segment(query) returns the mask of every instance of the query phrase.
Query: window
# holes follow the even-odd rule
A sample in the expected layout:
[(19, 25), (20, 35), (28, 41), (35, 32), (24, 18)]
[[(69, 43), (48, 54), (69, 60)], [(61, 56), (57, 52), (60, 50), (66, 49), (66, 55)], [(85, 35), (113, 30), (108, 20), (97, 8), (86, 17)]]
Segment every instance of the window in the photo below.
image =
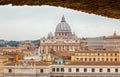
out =
[(100, 58), (98, 58), (98, 61), (100, 61)]
[(75, 41), (78, 42), (78, 40)]
[(108, 61), (108, 58), (106, 58), (106, 61)]
[(59, 72), (59, 68), (57, 68), (57, 72)]
[(115, 53), (115, 56), (117, 56), (117, 53)]
[(85, 61), (87, 61), (87, 58), (85, 58)]
[(115, 58), (115, 61), (117, 61), (117, 58)]
[(115, 69), (115, 72), (118, 72), (118, 69)]
[(93, 61), (96, 61), (95, 57), (94, 59), (93, 57)]
[(89, 58), (89, 61), (91, 61), (91, 58)]
[(93, 68), (90, 70), (93, 72), (95, 72), (95, 69)]
[(79, 68), (76, 68), (76, 72), (79, 72)]
[(107, 72), (110, 72), (110, 69), (107, 69)]
[(64, 72), (64, 68), (61, 68), (61, 72)]
[(10, 74), (12, 71), (12, 69), (7, 70), (9, 71)]
[(111, 57), (113, 55), (111, 52)]
[(87, 72), (87, 70), (88, 69), (84, 68), (84, 72)]
[(81, 58), (81, 61), (83, 61), (83, 58)]
[(100, 55), (98, 52), (98, 57)]
[(103, 72), (103, 69), (99, 69), (99, 72)]
[(52, 71), (55, 72), (55, 68), (52, 68)]
[(68, 72), (71, 72), (71, 68), (70, 69), (69, 67)]
[(112, 57), (110, 60), (111, 61), (113, 61)]
[(102, 58), (102, 61), (104, 61), (104, 58)]
[(79, 60), (79, 58), (76, 59)]
[(40, 73), (43, 73), (43, 69), (40, 69)]

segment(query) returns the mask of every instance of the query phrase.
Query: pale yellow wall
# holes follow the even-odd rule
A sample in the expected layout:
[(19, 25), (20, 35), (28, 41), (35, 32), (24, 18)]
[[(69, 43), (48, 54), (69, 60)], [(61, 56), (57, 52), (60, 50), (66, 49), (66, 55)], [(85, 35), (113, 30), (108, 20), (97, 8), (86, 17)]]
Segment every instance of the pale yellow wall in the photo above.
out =
[[(88, 62), (90, 57), (92, 62), (93, 60), (94, 62), (93, 58), (95, 58), (95, 61), (103, 61), (103, 57), (105, 62), (106, 61), (107, 61), (106, 59), (108, 58), (108, 62), (109, 60), (110, 62), (112, 58), (112, 61), (115, 61), (116, 58), (118, 62), (119, 60), (120, 62), (120, 53), (116, 53), (118, 54), (116, 56), (115, 53), (110, 53), (109, 52), (107, 56), (106, 53), (104, 53), (100, 52), (98, 56), (98, 53), (80, 53), (76, 52), (78, 53), (73, 53), (75, 54), (71, 56), (71, 60), (74, 61), (81, 61), (81, 59), (82, 57), (84, 62), (86, 57)], [(112, 56), (110, 55), (112, 54)], [(98, 60), (98, 58), (99, 58), (99, 59)]]

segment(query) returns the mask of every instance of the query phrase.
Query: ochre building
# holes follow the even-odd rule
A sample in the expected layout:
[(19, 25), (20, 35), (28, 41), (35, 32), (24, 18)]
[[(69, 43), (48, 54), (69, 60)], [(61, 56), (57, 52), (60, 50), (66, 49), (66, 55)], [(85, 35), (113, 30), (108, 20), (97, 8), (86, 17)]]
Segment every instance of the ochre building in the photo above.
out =
[(120, 61), (120, 51), (106, 50), (85, 50), (83, 51), (77, 51), (73, 53), (75, 54), (72, 54), (71, 59), (72, 61), (76, 61), (87, 62), (116, 62)]

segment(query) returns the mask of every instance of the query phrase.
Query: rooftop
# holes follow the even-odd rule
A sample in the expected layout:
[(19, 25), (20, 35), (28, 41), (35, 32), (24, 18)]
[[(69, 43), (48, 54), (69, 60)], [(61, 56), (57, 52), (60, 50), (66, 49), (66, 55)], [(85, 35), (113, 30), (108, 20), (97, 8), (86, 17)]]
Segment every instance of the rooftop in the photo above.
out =
[(113, 65), (118, 66), (120, 65), (120, 62), (101, 62), (103, 61), (99, 62), (79, 62), (81, 61), (77, 62), (78, 61), (74, 62), (71, 62), (68, 64), (65, 65), (95, 65), (93, 66), (97, 65), (95, 66), (99, 65), (106, 66), (108, 65), (115, 66)]
[(80, 51), (76, 51), (75, 53), (119, 53), (119, 51), (107, 50), (84, 50)]
[(50, 65), (46, 62), (42, 61), (24, 61), (26, 62), (22, 61), (18, 61), (20, 62), (9, 62), (4, 65), (7, 66), (12, 66), (19, 65), (24, 66), (24, 64), (32, 66), (31, 65), (35, 66), (33, 65), (40, 66), (46, 66)]
[[(64, 65), (89, 65), (93, 66), (91, 65), (98, 66), (108, 66), (106, 65), (115, 66), (119, 66), (120, 64), (120, 62), (101, 62), (103, 61), (99, 62), (86, 62), (78, 61), (75, 61), (71, 62), (67, 64)], [(28, 61), (30, 62), (25, 62), (27, 63), (25, 65), (29, 66), (27, 65), (32, 66), (30, 65), (35, 66), (33, 65), (38, 66), (47, 66), (51, 65), (46, 62), (42, 61)], [(21, 65), (19, 66), (24, 66), (24, 62), (8, 62), (10, 63), (6, 63), (5, 66), (12, 66), (19, 65), (17, 66)]]

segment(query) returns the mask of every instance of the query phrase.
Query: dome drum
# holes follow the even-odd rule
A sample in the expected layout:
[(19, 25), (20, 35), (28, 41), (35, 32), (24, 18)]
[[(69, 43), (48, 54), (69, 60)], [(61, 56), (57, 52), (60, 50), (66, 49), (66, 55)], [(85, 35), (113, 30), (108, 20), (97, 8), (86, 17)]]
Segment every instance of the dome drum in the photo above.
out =
[(57, 31), (71, 31), (71, 29), (68, 23), (67, 24), (63, 15), (61, 22), (57, 25), (56, 30)]

